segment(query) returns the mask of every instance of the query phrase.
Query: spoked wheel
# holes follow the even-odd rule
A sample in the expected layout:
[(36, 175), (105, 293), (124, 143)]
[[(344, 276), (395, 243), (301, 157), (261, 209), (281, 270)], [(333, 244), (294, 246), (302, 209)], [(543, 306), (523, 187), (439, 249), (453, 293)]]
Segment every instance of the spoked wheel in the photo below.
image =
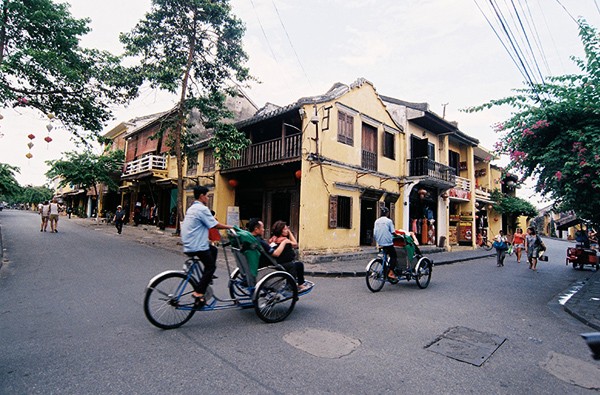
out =
[(193, 309), (194, 299), (191, 295), (197, 285), (192, 279), (188, 282), (184, 273), (172, 272), (163, 275), (155, 279), (149, 286), (146, 291), (144, 302), (144, 312), (148, 320), (154, 325), (162, 329), (173, 329), (179, 327), (188, 321), (193, 315), (195, 311)]
[(372, 292), (376, 292), (380, 291), (383, 287), (385, 283), (384, 267), (382, 258), (378, 257), (372, 260), (371, 260), (367, 267), (366, 280), (367, 286)]
[(433, 265), (431, 261), (425, 257), (421, 257), (415, 267), (415, 279), (417, 284), (421, 289), (425, 289), (429, 285), (431, 278)]
[(291, 313), (296, 303), (298, 290), (296, 282), (292, 276), (286, 272), (279, 271), (267, 275), (258, 283), (254, 294), (253, 301), (256, 313), (260, 319), (268, 323), (273, 323), (282, 321)]
[(486, 241), (483, 245), (484, 250), (488, 251), (492, 250), (492, 246), (493, 246), (492, 242), (488, 240), (486, 240)]
[(252, 296), (248, 290), (247, 282), (245, 278), (237, 267), (232, 273), (230, 277), (228, 286), (229, 290), (230, 297), (233, 299), (238, 298), (248, 298)]

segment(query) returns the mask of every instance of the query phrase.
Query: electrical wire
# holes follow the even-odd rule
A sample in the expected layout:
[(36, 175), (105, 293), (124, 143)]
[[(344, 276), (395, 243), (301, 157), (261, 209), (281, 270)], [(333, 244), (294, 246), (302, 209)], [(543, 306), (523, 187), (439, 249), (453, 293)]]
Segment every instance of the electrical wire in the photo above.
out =
[(261, 21), (253, 0), (250, 0), (252, 6), (256, 16), (263, 35), (266, 41), (272, 56), (276, 63), (279, 65), (278, 59), (277, 58), (268, 38)]

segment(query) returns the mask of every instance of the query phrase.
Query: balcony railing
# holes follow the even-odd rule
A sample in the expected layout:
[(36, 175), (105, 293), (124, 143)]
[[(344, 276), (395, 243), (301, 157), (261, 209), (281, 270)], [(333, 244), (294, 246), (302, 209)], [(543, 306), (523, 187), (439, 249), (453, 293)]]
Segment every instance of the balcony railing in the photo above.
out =
[(459, 176), (455, 176), (455, 182), (456, 188), (471, 192), (472, 190), (472, 184), (470, 180)]
[(278, 139), (252, 144), (241, 152), (239, 160), (231, 160), (229, 170), (239, 168), (259, 166), (300, 158), (301, 154), (301, 134), (288, 136), (283, 139)]
[(478, 198), (486, 200), (491, 200), (491, 193), (486, 189), (488, 188), (477, 187), (476, 185), (475, 192), (476, 198)]
[(125, 176), (133, 175), (147, 171), (158, 170), (167, 170), (167, 162), (165, 157), (156, 155), (148, 155), (141, 158), (125, 163), (125, 170), (123, 174)]
[(409, 171), (409, 176), (412, 177), (425, 176), (448, 182), (454, 184), (456, 178), (455, 169), (432, 160), (426, 157), (421, 157), (423, 158), (408, 159)]
[(362, 150), (362, 161), (361, 163), (363, 168), (375, 171), (377, 171), (377, 153), (372, 152), (364, 150)]

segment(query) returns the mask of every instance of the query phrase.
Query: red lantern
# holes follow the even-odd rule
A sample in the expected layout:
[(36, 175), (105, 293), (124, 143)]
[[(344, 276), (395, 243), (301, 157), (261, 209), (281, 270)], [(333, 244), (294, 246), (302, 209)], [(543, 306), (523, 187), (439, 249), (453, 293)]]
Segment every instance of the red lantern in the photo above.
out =
[(236, 188), (238, 185), (238, 181), (234, 179), (230, 179), (228, 182), (228, 183), (232, 188)]
[(302, 174), (301, 170), (297, 170), (295, 173), (295, 175), (296, 179), (300, 180), (302, 175)]
[(48, 136), (43, 139), (48, 143), (50, 143), (52, 140), (52, 138)]
[(31, 140), (35, 138), (35, 135), (31, 134), (30, 133), (27, 137)]

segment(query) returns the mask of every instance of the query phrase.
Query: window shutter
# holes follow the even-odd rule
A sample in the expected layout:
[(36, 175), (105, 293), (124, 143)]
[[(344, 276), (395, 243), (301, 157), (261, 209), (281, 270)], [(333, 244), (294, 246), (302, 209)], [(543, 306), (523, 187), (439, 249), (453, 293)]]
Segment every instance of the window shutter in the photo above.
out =
[(329, 199), (329, 228), (337, 228), (337, 209), (338, 203), (337, 196), (330, 196)]
[(391, 217), (394, 222), (395, 220), (395, 203), (390, 203), (390, 219)]
[(352, 220), (353, 202), (353, 198), (351, 197), (349, 197), (350, 206), (349, 215), (349, 229), (352, 229)]

